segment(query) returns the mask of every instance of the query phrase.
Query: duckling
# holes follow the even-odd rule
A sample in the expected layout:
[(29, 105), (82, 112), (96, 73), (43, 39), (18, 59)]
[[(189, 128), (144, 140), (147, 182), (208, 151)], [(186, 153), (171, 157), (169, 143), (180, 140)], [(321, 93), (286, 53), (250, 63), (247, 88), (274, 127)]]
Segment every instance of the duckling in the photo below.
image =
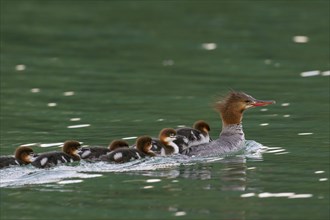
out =
[(34, 153), (31, 147), (19, 146), (15, 151), (15, 156), (1, 156), (0, 159), (0, 169), (13, 165), (25, 165), (31, 163), (34, 159)]
[(136, 148), (132, 148), (122, 147), (116, 149), (110, 152), (109, 154), (101, 156), (100, 159), (103, 161), (119, 163), (123, 163), (142, 158), (147, 157), (152, 157), (157, 155), (151, 150), (152, 144), (151, 146), (152, 138), (148, 136), (142, 136), (137, 139), (136, 144)]
[(94, 146), (86, 146), (82, 147), (80, 152), (79, 153), (81, 159), (93, 160), (97, 160), (98, 159), (103, 155), (105, 155), (118, 148), (123, 147), (129, 147), (128, 143), (126, 141), (122, 140), (115, 140), (113, 141), (112, 141), (108, 147), (109, 148)]
[(176, 154), (178, 154), (180, 150), (179, 146), (174, 142), (177, 138), (177, 134), (175, 130), (172, 128), (165, 128), (161, 130), (159, 134), (159, 139), (162, 144), (161, 153), (162, 156)]
[(56, 151), (43, 153), (38, 156), (31, 164), (36, 167), (41, 168), (48, 168), (61, 163), (66, 163), (80, 160), (80, 155), (79, 157), (78, 150), (80, 149), (81, 145), (78, 141), (70, 140), (65, 142), (62, 148), (62, 152), (60, 152)]
[(238, 151), (244, 147), (245, 137), (242, 126), (243, 112), (248, 109), (255, 107), (264, 106), (275, 103), (275, 101), (268, 101), (258, 100), (247, 94), (243, 92), (236, 92), (232, 91), (225, 98), (217, 102), (215, 105), (216, 110), (219, 112), (222, 120), (222, 130), (219, 136), (219, 138), (211, 142), (193, 146), (184, 150), (183, 150), (182, 154), (190, 156), (208, 156), (221, 155)]
[(210, 127), (208, 123), (202, 120), (198, 120), (193, 124), (193, 128), (185, 127), (183, 128), (179, 128), (175, 129), (177, 133), (178, 138), (173, 142), (180, 146), (181, 146), (182, 150), (191, 147), (191, 146), (210, 142), (212, 140), (209, 135)]

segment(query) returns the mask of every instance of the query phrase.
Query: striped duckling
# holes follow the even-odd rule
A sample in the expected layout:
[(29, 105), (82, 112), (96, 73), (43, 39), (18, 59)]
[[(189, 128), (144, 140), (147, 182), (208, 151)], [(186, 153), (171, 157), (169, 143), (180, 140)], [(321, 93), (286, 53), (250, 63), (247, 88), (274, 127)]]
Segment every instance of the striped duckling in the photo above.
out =
[(202, 120), (199, 120), (194, 123), (192, 128), (187, 127), (179, 128), (175, 129), (177, 134), (177, 139), (173, 141), (180, 147), (180, 148), (185, 149), (190, 147), (194, 145), (197, 145), (210, 142), (212, 140), (209, 135), (210, 127), (208, 123)]
[(14, 165), (25, 165), (31, 163), (34, 159), (35, 156), (33, 151), (32, 148), (23, 146), (19, 146), (15, 151), (15, 155), (13, 156), (1, 156), (0, 159), (0, 169)]
[(136, 144), (136, 148), (122, 147), (116, 149), (112, 151), (108, 154), (100, 157), (101, 160), (104, 161), (118, 163), (123, 163), (142, 158), (147, 157), (152, 157), (157, 155), (151, 150), (152, 144), (152, 138), (148, 136), (142, 136), (137, 139)]
[(71, 162), (80, 160), (80, 155), (79, 157), (78, 150), (80, 149), (81, 145), (78, 141), (70, 140), (65, 142), (62, 148), (62, 152), (56, 151), (43, 153), (41, 154), (37, 157), (35, 159), (31, 164), (36, 167), (41, 168), (48, 168), (58, 164)]
[(108, 147), (109, 148), (94, 146), (88, 146), (82, 147), (79, 153), (81, 159), (87, 160), (90, 161), (95, 161), (99, 160), (101, 156), (105, 155), (118, 148), (123, 147), (129, 147), (128, 143), (126, 141), (122, 140), (115, 140), (113, 141), (112, 141)]

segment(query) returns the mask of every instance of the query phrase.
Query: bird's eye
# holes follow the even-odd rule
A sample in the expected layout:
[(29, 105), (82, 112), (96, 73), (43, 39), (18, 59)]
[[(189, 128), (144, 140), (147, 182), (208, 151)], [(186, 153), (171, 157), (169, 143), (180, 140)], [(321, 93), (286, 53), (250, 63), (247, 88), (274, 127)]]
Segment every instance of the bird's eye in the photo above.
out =
[(250, 103), (250, 101), (248, 100), (246, 100), (245, 103)]

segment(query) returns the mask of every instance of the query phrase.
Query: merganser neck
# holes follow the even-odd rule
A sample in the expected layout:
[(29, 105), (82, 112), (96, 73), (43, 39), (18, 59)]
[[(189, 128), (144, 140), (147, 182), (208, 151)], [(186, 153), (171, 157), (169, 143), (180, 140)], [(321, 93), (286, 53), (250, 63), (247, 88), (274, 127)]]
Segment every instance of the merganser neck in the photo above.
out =
[(222, 130), (219, 136), (219, 137), (224, 136), (228, 136), (238, 134), (242, 134), (244, 136), (243, 128), (242, 123), (238, 123), (240, 124), (231, 124), (223, 126)]

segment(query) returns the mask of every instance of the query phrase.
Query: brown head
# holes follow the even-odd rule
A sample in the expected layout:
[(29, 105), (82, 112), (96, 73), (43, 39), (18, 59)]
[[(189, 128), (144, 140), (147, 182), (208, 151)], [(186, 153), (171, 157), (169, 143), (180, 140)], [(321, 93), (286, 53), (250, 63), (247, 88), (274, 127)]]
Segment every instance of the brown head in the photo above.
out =
[(243, 92), (234, 92), (234, 91), (229, 93), (226, 97), (216, 103), (215, 106), (216, 110), (220, 112), (223, 123), (223, 125), (237, 124), (241, 123), (243, 117), (243, 113), (245, 110), (253, 107), (264, 106), (275, 103), (275, 101), (270, 101), (258, 100), (247, 94)]
[(81, 147), (81, 144), (77, 141), (72, 140), (68, 140), (67, 142), (66, 140), (62, 148), (62, 150), (63, 152), (68, 154), (75, 158), (75, 159), (80, 160), (80, 155), (79, 157), (78, 151)]
[(173, 141), (176, 140), (176, 131), (174, 129), (170, 128), (165, 128), (161, 130), (159, 134), (159, 139), (164, 145), (168, 145), (168, 143)]
[(202, 120), (199, 120), (195, 122), (193, 126), (193, 128), (198, 130), (205, 134), (208, 134), (210, 130), (210, 128), (209, 124)]
[(152, 138), (148, 136), (143, 136), (139, 137), (136, 141), (136, 146), (138, 150), (150, 156), (156, 156), (156, 154), (151, 150), (152, 146)]
[(109, 150), (112, 151), (116, 149), (124, 147), (127, 148), (129, 147), (129, 145), (126, 141), (122, 140), (114, 140), (110, 143), (109, 148)]
[(15, 159), (16, 159), (25, 164), (28, 164), (32, 162), (33, 161), (34, 153), (32, 149), (33, 148), (21, 146), (19, 147), (15, 150)]

